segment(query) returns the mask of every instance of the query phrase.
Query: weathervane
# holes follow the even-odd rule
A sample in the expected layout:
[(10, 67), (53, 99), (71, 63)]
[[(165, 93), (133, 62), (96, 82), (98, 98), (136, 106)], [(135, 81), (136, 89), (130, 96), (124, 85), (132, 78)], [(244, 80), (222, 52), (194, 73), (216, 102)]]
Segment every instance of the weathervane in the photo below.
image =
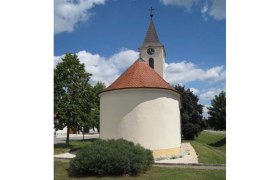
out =
[(152, 7), (150, 7), (149, 12), (150, 10), (150, 15), (152, 21), (153, 15), (153, 11), (156, 10)]

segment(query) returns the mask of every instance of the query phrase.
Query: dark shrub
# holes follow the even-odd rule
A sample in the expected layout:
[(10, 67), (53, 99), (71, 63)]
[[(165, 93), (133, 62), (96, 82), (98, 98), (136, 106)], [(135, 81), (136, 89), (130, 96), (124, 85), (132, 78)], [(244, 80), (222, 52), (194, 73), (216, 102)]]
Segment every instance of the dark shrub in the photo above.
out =
[(195, 136), (197, 136), (199, 133), (201, 129), (201, 127), (197, 124), (188, 123), (184, 125), (182, 133), (185, 139), (189, 140), (193, 140)]
[(196, 132), (196, 136), (198, 136), (198, 135), (202, 130), (201, 126), (198, 124), (194, 124)]
[(202, 130), (207, 129), (209, 125), (208, 124), (208, 120), (205, 118), (204, 117), (202, 121), (200, 121), (201, 129)]
[(121, 139), (116, 140), (98, 140), (80, 150), (77, 154), (75, 158), (70, 161), (70, 166), (69, 170), (71, 175), (79, 176), (94, 175), (100, 176), (107, 175), (116, 175), (129, 174), (136, 175), (147, 170), (149, 166), (153, 163), (153, 159), (152, 152), (146, 149), (139, 145), (135, 145), (131, 142)]

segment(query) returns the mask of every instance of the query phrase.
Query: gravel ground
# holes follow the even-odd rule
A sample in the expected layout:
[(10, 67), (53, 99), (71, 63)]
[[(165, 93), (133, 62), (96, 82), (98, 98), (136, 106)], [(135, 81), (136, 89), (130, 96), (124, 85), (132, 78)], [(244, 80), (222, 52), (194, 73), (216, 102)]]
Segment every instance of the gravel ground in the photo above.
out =
[(191, 145), (190, 143), (182, 143), (181, 146), (181, 154), (184, 155), (180, 158), (172, 159), (158, 160), (154, 162), (157, 163), (175, 163), (173, 164), (180, 163), (191, 163), (193, 164), (198, 163), (198, 158), (196, 153), (194, 149)]
[[(198, 162), (198, 160), (197, 155), (194, 149), (191, 145), (190, 143), (182, 143), (181, 146), (181, 153), (179, 153), (183, 156), (180, 158), (172, 159), (158, 160), (154, 162), (157, 163), (166, 163), (170, 164), (171, 163), (175, 164), (179, 163), (188, 164), (186, 163), (197, 164)], [(64, 154), (60, 154), (54, 155), (54, 158), (63, 159), (71, 159), (75, 157), (75, 155), (70, 153), (62, 153)]]

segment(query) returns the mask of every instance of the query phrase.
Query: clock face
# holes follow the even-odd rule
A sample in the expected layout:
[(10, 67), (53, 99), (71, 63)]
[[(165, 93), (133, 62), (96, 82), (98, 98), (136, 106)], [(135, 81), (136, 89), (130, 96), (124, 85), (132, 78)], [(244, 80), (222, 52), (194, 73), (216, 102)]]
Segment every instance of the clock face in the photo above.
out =
[(154, 54), (155, 50), (152, 48), (148, 48), (147, 51), (148, 54), (150, 55)]

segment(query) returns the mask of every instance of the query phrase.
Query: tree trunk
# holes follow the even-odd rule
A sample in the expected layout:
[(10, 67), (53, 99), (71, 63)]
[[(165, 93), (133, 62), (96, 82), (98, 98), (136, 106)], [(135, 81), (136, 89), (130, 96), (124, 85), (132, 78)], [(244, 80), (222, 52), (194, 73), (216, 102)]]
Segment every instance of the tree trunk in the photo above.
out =
[(83, 138), (83, 142), (84, 140), (84, 128), (82, 128)]
[(67, 132), (66, 145), (69, 145), (69, 126), (67, 124)]

